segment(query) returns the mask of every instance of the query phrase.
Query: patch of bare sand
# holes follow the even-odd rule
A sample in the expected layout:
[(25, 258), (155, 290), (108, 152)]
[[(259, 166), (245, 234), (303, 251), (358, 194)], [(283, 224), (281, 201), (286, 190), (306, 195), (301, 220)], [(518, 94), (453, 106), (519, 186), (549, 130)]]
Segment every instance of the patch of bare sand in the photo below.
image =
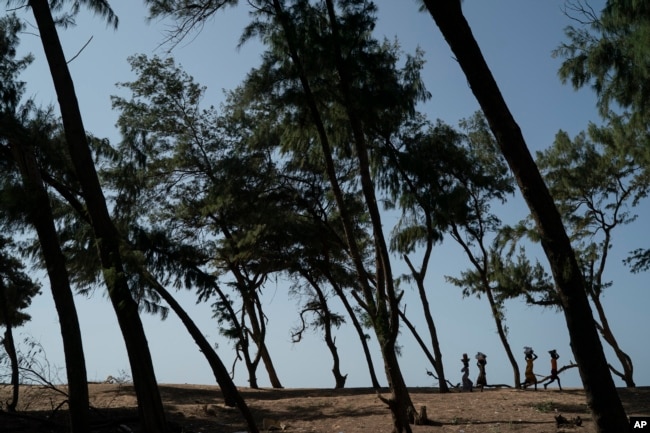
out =
[[(578, 389), (520, 390), (500, 389), (469, 393), (453, 392), (441, 395), (433, 388), (411, 388), (411, 397), (416, 407), (426, 406), (429, 418), (442, 424), (438, 426), (413, 426), (413, 432), (497, 433), (504, 432), (549, 433), (590, 433), (594, 431), (583, 390)], [(369, 387), (338, 390), (314, 389), (285, 389), (281, 390), (240, 388), (241, 393), (258, 421), (259, 428), (275, 426), (289, 432), (391, 433), (390, 412)], [(176, 430), (186, 433), (229, 433), (247, 430), (237, 409), (224, 407), (218, 387), (202, 385), (163, 385), (160, 389), (168, 417)], [(64, 396), (51, 390), (35, 386), (25, 386), (21, 391), (19, 410), (22, 418), (0, 413), (0, 432), (63, 432), (67, 422), (66, 409)], [(132, 386), (115, 384), (89, 384), (93, 421), (97, 432), (114, 432), (121, 425), (125, 425), (138, 433), (137, 405)], [(629, 415), (650, 415), (650, 386), (633, 389), (620, 389), (619, 393)], [(560, 414), (569, 420), (579, 416), (583, 421), (582, 427), (556, 427), (555, 416)], [(0, 386), (0, 398), (4, 403), (10, 396), (10, 386)]]

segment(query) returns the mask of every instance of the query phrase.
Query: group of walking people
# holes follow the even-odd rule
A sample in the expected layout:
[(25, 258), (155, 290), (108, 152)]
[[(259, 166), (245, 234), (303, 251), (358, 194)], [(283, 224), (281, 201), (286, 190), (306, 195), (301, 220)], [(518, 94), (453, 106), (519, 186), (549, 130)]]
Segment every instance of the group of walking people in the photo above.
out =
[[(487, 355), (479, 351), (476, 356), (479, 373), (475, 387), (469, 376), (469, 358), (465, 352), (461, 360), (463, 364), (462, 373), (462, 390), (472, 392), (474, 387), (478, 388), (482, 391), (484, 387), (488, 386), (487, 384), (485, 368), (487, 363)], [(524, 389), (533, 385), (536, 391), (538, 382), (537, 377), (534, 373), (533, 368), (534, 361), (538, 358), (531, 346), (526, 346), (524, 349), (526, 367), (524, 375), (525, 381), (519, 385)], [(560, 380), (558, 373), (557, 360), (560, 356), (555, 349), (549, 351), (551, 362), (551, 374), (548, 378), (548, 381), (543, 383), (544, 389), (547, 389), (548, 385), (556, 381), (560, 390), (562, 390)]]

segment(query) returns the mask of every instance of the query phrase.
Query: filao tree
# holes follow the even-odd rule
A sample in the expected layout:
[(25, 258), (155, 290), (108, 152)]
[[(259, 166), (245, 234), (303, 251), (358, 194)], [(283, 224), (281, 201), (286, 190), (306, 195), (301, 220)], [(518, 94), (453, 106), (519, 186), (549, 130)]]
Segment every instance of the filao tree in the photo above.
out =
[[(116, 186), (124, 191), (117, 200), (119, 210), (135, 200), (128, 196), (136, 193), (138, 203), (157, 203), (155, 207), (138, 205), (129, 212), (143, 224), (156, 227), (157, 231), (166, 232), (170, 242), (189, 244), (202, 251), (195, 264), (219, 276), (225, 287), (231, 288), (235, 296), (227, 296), (219, 290), (207, 291), (201, 294), (202, 300), (213, 299), (214, 312), (224, 334), (231, 338), (248, 371), (250, 387), (258, 387), (257, 368), (261, 361), (267, 369), (272, 386), (282, 388), (265, 340), (266, 325), (260, 293), (269, 276), (285, 265), (269, 254), (267, 245), (272, 245), (283, 231), (284, 192), (274, 184), (277, 171), (266, 152), (248, 151), (243, 144), (247, 128), (236, 130), (221, 119), (214, 108), (201, 109), (200, 103), (205, 90), (169, 59), (150, 58), (140, 55), (129, 59), (138, 78), (134, 82), (120, 84), (132, 92), (131, 98), (113, 98), (113, 106), (121, 112), (118, 123), (123, 136), (120, 153), (129, 156), (121, 161), (121, 181), (113, 176)], [(142, 181), (139, 185), (128, 180), (132, 174)]]
[[(167, 427), (162, 402), (156, 380), (148, 344), (138, 312), (138, 306), (131, 295), (125, 273), (119, 245), (120, 237), (111, 219), (104, 194), (99, 181), (75, 92), (74, 85), (60, 41), (50, 5), (47, 0), (31, 0), (26, 3), (31, 9), (38, 29), (58, 100), (65, 136), (65, 141), (69, 155), (82, 191), (84, 201), (91, 223), (102, 267), (104, 280), (112, 304), (125, 342), (138, 402), (138, 409), (144, 431), (150, 433), (167, 432)], [(116, 26), (117, 18), (107, 2), (98, 0), (83, 3), (106, 18), (108, 22)], [(66, 2), (55, 2), (54, 6), (60, 6)]]
[(597, 12), (584, 0), (568, 1), (565, 11), (577, 23), (565, 29), (566, 39), (554, 52), (554, 56), (564, 59), (558, 73), (563, 82), (569, 82), (576, 88), (589, 87), (595, 91), (599, 110), (602, 117), (607, 117), (618, 107), (627, 110), (633, 122), (647, 125), (650, 120), (650, 60), (648, 56), (650, 49), (650, 7), (647, 2), (626, 0), (607, 0), (602, 11)]
[(460, 245), (472, 266), (471, 270), (464, 272), (460, 278), (446, 276), (447, 280), (462, 288), (464, 295), (484, 295), (488, 301), (498, 334), (513, 369), (515, 388), (519, 383), (519, 370), (508, 341), (503, 306), (493, 288), (494, 280), (492, 276), (494, 256), (488, 245), (490, 237), (494, 236), (502, 223), (490, 208), (494, 205), (505, 202), (514, 191), (513, 182), (507, 167), (497, 151), (496, 144), (482, 115), (477, 112), (472, 118), (461, 121), (462, 134), (445, 125), (438, 126), (438, 135), (429, 140), (422, 140), (406, 153), (413, 160), (418, 160), (414, 167), (419, 167), (419, 172), (414, 173), (415, 180), (420, 186), (420, 195), (427, 198), (423, 191), (439, 191), (438, 195), (429, 196), (429, 201), (440, 230)]
[(40, 248), (40, 253), (46, 265), (51, 290), (61, 329), (69, 391), (70, 421), (71, 431), (81, 433), (89, 430), (89, 401), (85, 361), (78, 318), (70, 284), (70, 280), (55, 224), (50, 198), (44, 183), (42, 165), (37, 161), (38, 148), (48, 140), (51, 129), (48, 117), (37, 111), (33, 112), (31, 103), (20, 108), (19, 104), (25, 85), (18, 81), (18, 74), (29, 63), (29, 59), (16, 60), (17, 34), (23, 27), (15, 16), (9, 16), (0, 20), (0, 114), (0, 160), (2, 167), (0, 178), (2, 186), (2, 223), (9, 229), (31, 227), (36, 232)]
[(433, 0), (423, 0), (426, 9), (431, 15), (454, 54), (485, 116), (497, 142), (530, 209), (554, 278), (572, 343), (572, 348), (586, 393), (587, 403), (592, 413), (599, 433), (614, 433), (624, 431), (628, 428), (627, 418), (609, 370), (593, 317), (586, 292), (586, 284), (557, 207), (531, 155), (521, 131), (506, 103), (463, 14), (460, 0), (437, 2)]
[(646, 170), (632, 157), (619, 151), (628, 144), (618, 142), (626, 137), (615, 134), (611, 127), (597, 127), (593, 125), (588, 133), (581, 133), (572, 139), (563, 131), (559, 132), (552, 147), (537, 154), (537, 163), (562, 214), (585, 277), (587, 293), (596, 311), (595, 324), (604, 341), (611, 346), (620, 363), (622, 371), (610, 365), (612, 372), (624, 380), (627, 387), (634, 387), (632, 359), (620, 346), (609, 323), (602, 300), (604, 290), (617, 283), (605, 281), (604, 276), (608, 263), (609, 253), (614, 241), (614, 231), (620, 226), (632, 223), (636, 218), (631, 209), (646, 197), (650, 186)]
[[(583, 1), (571, 2), (566, 13), (575, 18), (576, 24), (566, 29), (566, 39), (553, 54), (563, 59), (559, 74), (564, 83), (570, 82), (574, 88), (590, 87), (595, 91), (600, 114), (607, 120), (612, 134), (626, 139), (616, 141), (616, 148), (620, 153), (631, 157), (647, 171), (650, 166), (650, 157), (647, 130), (650, 120), (650, 62), (649, 58), (650, 48), (650, 8), (646, 1), (608, 0), (602, 10), (598, 12)], [(644, 247), (633, 250), (627, 262), (635, 273), (647, 269), (650, 262), (650, 249)]]
[(34, 282), (25, 272), (23, 263), (12, 254), (11, 250), (13, 246), (10, 240), (0, 236), (0, 325), (4, 326), (5, 330), (2, 342), (10, 362), (12, 393), (11, 400), (6, 402), (6, 407), (9, 412), (14, 412), (18, 403), (20, 379), (19, 372), (19, 361), (13, 333), (13, 329), (21, 326), (32, 318), (25, 311), (31, 303), (33, 297), (40, 293), (40, 285)]
[[(275, 0), (254, 2), (254, 21), (245, 32), (243, 40), (259, 35), (268, 46), (262, 65), (249, 75), (247, 83), (256, 93), (272, 100), (280, 123), (290, 121), (306, 133), (303, 139), (320, 149), (325, 174), (342, 220), (344, 238), (358, 278), (358, 287), (363, 307), (369, 315), (382, 352), (392, 397), (383, 400), (390, 406), (395, 432), (410, 431), (408, 411), (414, 411), (399, 366), (395, 345), (399, 329), (399, 306), (400, 294), (395, 285), (387, 242), (384, 236), (378, 202), (370, 166), (370, 151), (378, 137), (372, 129), (394, 128), (397, 121), (411, 114), (424, 93), (417, 71), (417, 62), (407, 61), (407, 67), (401, 71), (396, 67), (398, 57), (388, 43), (382, 44), (372, 38), (375, 8), (371, 2), (288, 2)], [(354, 222), (346, 206), (344, 186), (340, 182), (335, 159), (345, 157), (356, 170), (359, 191), (363, 197), (370, 223), (374, 249), (372, 253), (375, 269), (369, 272), (354, 235)], [(189, 7), (183, 1), (149, 2), (155, 15), (170, 15), (177, 19), (180, 31), (207, 18), (218, 10), (220, 2), (204, 1), (197, 7)]]
[[(341, 217), (346, 244), (357, 274), (361, 303), (371, 322), (379, 343), (391, 392), (390, 398), (382, 398), (392, 412), (394, 432), (410, 431), (409, 417), (413, 418), (414, 409), (399, 367), (396, 344), (399, 327), (400, 294), (395, 285), (387, 242), (384, 236), (376, 191), (370, 164), (370, 149), (383, 138), (377, 131), (394, 128), (399, 121), (413, 113), (415, 104), (425, 94), (417, 73), (420, 63), (410, 57), (402, 71), (396, 67), (398, 56), (396, 49), (388, 43), (382, 44), (372, 38), (375, 8), (372, 3), (363, 2), (285, 3), (275, 1), (260, 3), (256, 19), (247, 30), (244, 37), (259, 35), (270, 44), (262, 65), (249, 75), (247, 85), (270, 96), (283, 110), (282, 121), (298, 126), (306, 121), (311, 135), (304, 138), (320, 148), (324, 170)], [(374, 273), (369, 273), (355, 236), (354, 222), (345, 201), (343, 185), (340, 181), (334, 157), (346, 160), (356, 171), (358, 185), (368, 216), (373, 249)]]

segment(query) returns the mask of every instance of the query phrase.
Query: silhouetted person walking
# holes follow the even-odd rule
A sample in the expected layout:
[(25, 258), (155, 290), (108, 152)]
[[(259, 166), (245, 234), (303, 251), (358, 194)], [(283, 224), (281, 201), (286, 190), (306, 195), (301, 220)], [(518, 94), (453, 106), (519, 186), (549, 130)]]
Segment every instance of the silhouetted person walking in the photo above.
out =
[(537, 390), (537, 379), (533, 371), (533, 363), (538, 357), (534, 352), (534, 350), (530, 347), (526, 346), (524, 349), (526, 363), (525, 376), (525, 381), (521, 385), (525, 388), (531, 385), (534, 385), (534, 389)]
[(548, 382), (544, 383), (544, 389), (547, 389), (547, 386), (556, 380), (558, 384), (559, 389), (562, 390), (559, 375), (558, 377), (557, 360), (560, 356), (555, 349), (548, 352), (551, 357), (551, 375)]
[(486, 374), (485, 370), (485, 366), (487, 363), (486, 359), (486, 355), (479, 351), (476, 356), (478, 369), (479, 369), (479, 375), (476, 381), (476, 386), (481, 389), (481, 393), (486, 385), (487, 386)]
[(462, 380), (462, 391), (468, 391), (472, 392), (473, 388), (473, 382), (469, 378), (469, 362), (470, 360), (465, 352), (461, 361), (463, 363), (463, 367), (460, 371), (463, 373)]

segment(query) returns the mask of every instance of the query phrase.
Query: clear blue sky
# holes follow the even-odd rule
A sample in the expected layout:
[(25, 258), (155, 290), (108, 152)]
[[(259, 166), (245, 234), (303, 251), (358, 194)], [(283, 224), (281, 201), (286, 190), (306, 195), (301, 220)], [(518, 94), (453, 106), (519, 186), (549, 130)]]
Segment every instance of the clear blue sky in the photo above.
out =
[[(551, 52), (563, 39), (563, 28), (571, 22), (562, 14), (562, 0), (465, 0), (463, 6), (469, 22), (502, 91), (532, 151), (549, 147), (558, 128), (575, 134), (597, 119), (594, 96), (588, 89), (577, 92), (559, 82), (556, 72), (560, 61), (551, 57)], [(165, 48), (158, 48), (168, 24), (161, 22), (147, 23), (145, 7), (139, 1), (112, 1), (121, 23), (117, 31), (106, 28), (100, 18), (81, 14), (77, 27), (61, 32), (65, 51), (70, 58), (92, 37), (90, 44), (70, 65), (87, 131), (115, 142), (120, 138), (115, 125), (117, 114), (111, 111), (109, 96), (119, 92), (113, 84), (133, 79), (126, 57), (138, 53), (165, 55)], [(462, 299), (459, 290), (444, 282), (444, 275), (457, 275), (469, 265), (459, 248), (449, 241), (435, 249), (427, 281), (432, 311), (438, 329), (447, 377), (455, 383), (460, 381), (460, 356), (465, 352), (472, 356), (479, 350), (488, 355), (487, 376), (490, 383), (511, 383), (512, 372), (495, 330), (486, 299)], [(399, 39), (405, 52), (413, 52), (418, 45), (426, 52), (424, 79), (434, 98), (422, 108), (432, 119), (439, 118), (451, 124), (472, 114), (478, 107), (455, 60), (429, 15), (418, 12), (418, 3), (408, 0), (399, 2), (380, 0), (377, 34)], [(649, 246), (643, 236), (649, 211), (647, 204), (638, 210), (641, 217), (632, 225), (615, 233), (606, 278), (614, 282), (603, 301), (620, 346), (633, 357), (637, 385), (650, 385), (650, 350), (639, 341), (639, 331), (649, 328), (647, 275), (631, 275), (621, 262), (629, 250)], [(259, 60), (260, 46), (253, 42), (237, 50), (237, 40), (248, 19), (246, 6), (228, 9), (206, 24), (202, 33), (178, 46), (171, 54), (199, 82), (209, 87), (206, 103), (218, 105), (222, 98), (222, 89), (234, 88)], [(285, 283), (269, 283), (263, 290), (269, 321), (269, 348), (284, 387), (332, 387), (331, 359), (320, 335), (310, 333), (302, 343), (291, 344), (290, 329), (297, 323), (296, 300), (288, 298)], [(171, 315), (165, 322), (151, 316), (143, 316), (159, 383), (215, 383), (209, 367), (178, 320)], [(92, 298), (77, 297), (90, 380), (102, 380), (129, 368), (126, 355), (110, 303), (99, 289)], [(561, 356), (560, 366), (572, 359), (564, 317), (552, 311), (529, 307), (518, 301), (508, 302), (506, 314), (510, 342), (523, 367), (523, 346), (533, 346), (540, 355), (535, 372), (549, 374), (548, 350), (557, 349)], [(63, 367), (60, 335), (47, 281), (31, 309), (32, 321), (20, 331), (42, 342), (51, 363)], [(43, 105), (57, 104), (38, 38), (25, 33), (21, 49), (32, 52), (37, 59), (22, 77), (28, 83), (27, 94)], [(343, 374), (349, 374), (347, 386), (370, 386), (359, 343), (348, 324), (336, 332)], [(196, 305), (192, 294), (179, 292), (178, 297), (230, 367), (234, 355), (230, 343), (220, 337), (208, 304)], [(410, 335), (403, 331), (401, 364), (408, 386), (431, 386), (434, 382), (425, 372), (430, 366)], [(519, 194), (497, 212), (508, 222), (514, 222), (527, 214)], [(414, 291), (407, 289), (405, 300), (413, 320), (421, 332), (426, 330)], [(562, 375), (563, 386), (580, 386), (575, 368)], [(381, 382), (385, 383), (375, 339), (371, 341)], [(244, 365), (237, 366), (236, 384), (247, 385)], [(394, 215), (385, 215), (384, 226), (389, 230), (397, 219)], [(262, 366), (259, 371), (260, 385), (269, 386)], [(398, 273), (405, 269), (397, 256), (393, 261)], [(546, 263), (541, 251), (530, 251)], [(606, 352), (614, 365), (619, 365), (610, 351)], [(471, 375), (474, 380), (478, 371), (472, 364)], [(592, 2), (598, 10), (603, 0)], [(31, 15), (24, 15), (31, 24)]]

